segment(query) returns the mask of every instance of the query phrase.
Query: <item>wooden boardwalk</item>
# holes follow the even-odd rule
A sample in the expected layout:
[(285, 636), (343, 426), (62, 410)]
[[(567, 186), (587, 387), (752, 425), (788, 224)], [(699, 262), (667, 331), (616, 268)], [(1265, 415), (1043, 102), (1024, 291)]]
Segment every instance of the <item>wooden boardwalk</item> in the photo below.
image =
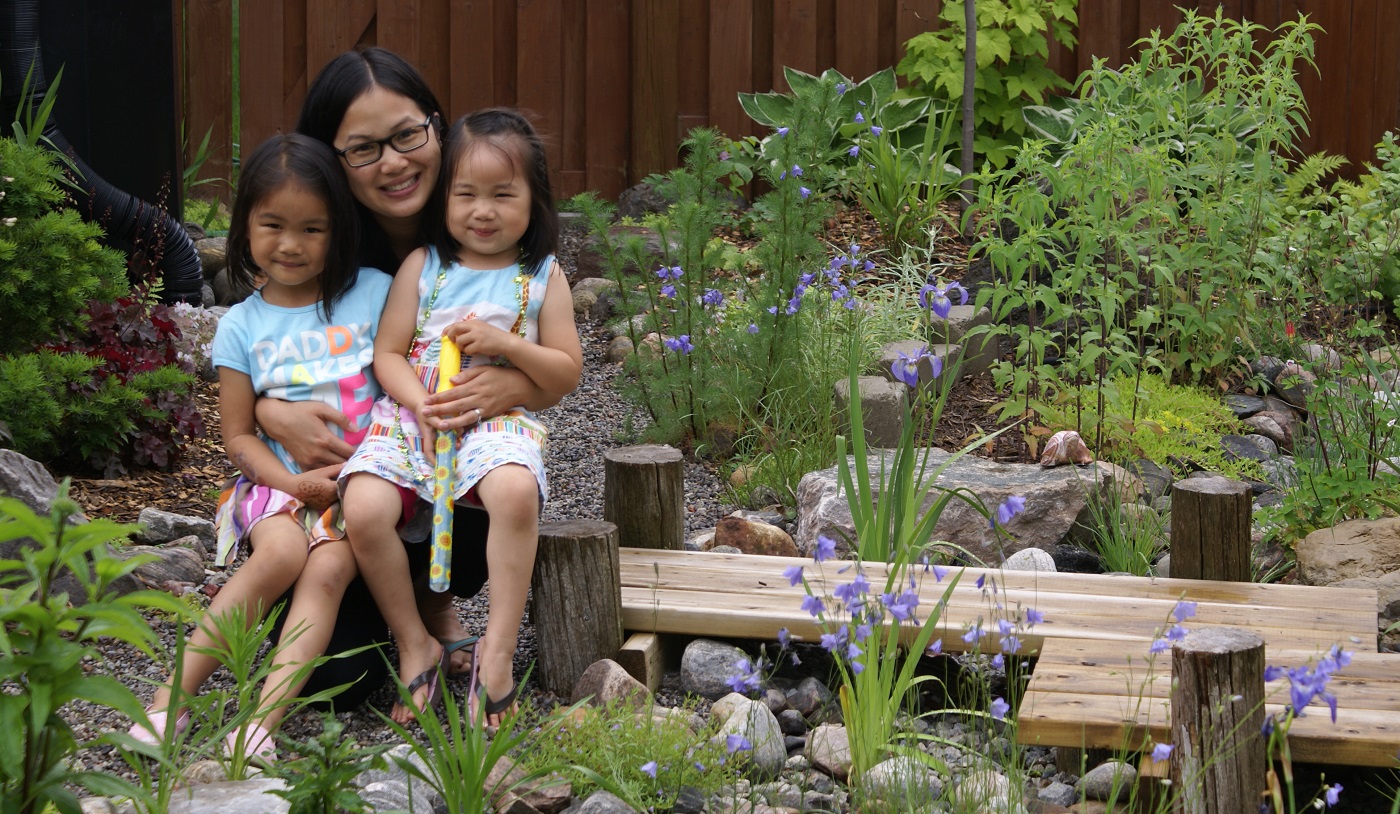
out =
[[(936, 623), (944, 651), (969, 651), (978, 643), (963, 637), (975, 625), (987, 632), (980, 642), (983, 653), (998, 651), (997, 619), (1016, 623), (1023, 654), (1038, 660), (1019, 712), (1018, 740), (1032, 744), (1115, 748), (1141, 742), (1144, 731), (1165, 743), (1170, 681), (1170, 653), (1150, 657), (1149, 647), (1172, 623), (1172, 611), (1181, 599), (1196, 603), (1196, 614), (1184, 623), (1187, 628), (1223, 626), (1252, 630), (1265, 638), (1268, 663), (1295, 667), (1338, 645), (1357, 654), (1330, 686), (1339, 698), (1338, 722), (1334, 727), (1325, 708), (1312, 710), (1295, 724), (1289, 740), (1295, 759), (1361, 765), (1393, 765), (1400, 746), (1400, 655), (1376, 654), (1377, 598), (1374, 590), (966, 568), (951, 569), (940, 583), (933, 571), (920, 568), (912, 573), (920, 599), (917, 616), (924, 621), (956, 580)], [(816, 641), (822, 628), (801, 606), (807, 590), (784, 577), (785, 568), (802, 565), (813, 595), (829, 597), (836, 586), (854, 579), (851, 562), (830, 561), (818, 567), (810, 559), (622, 548), (620, 557), (623, 625), (628, 631), (773, 640), (781, 627), (798, 640)], [(863, 569), (876, 594), (887, 590), (888, 566), (876, 563)], [(1045, 618), (1033, 627), (1024, 623), (1031, 608)], [(914, 627), (906, 625), (905, 638), (914, 637)]]

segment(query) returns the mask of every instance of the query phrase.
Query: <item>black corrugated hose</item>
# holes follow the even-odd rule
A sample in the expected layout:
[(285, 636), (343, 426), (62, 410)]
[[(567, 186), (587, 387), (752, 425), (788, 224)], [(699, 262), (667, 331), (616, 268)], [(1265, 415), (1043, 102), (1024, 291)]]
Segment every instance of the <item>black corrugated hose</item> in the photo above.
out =
[[(68, 190), (78, 212), (86, 220), (100, 224), (115, 244), (134, 247), (146, 265), (155, 267), (162, 279), (161, 300), (167, 303), (182, 302), (200, 304), (203, 278), (198, 252), (184, 228), (165, 210), (119, 189), (103, 179), (78, 156), (60, 130), (52, 116), (42, 131), (53, 147), (70, 158), (77, 188)], [(5, 128), (18, 117), (25, 77), (30, 76), (31, 99), (37, 104), (48, 87), (40, 51), (39, 28), (39, 0), (0, 0), (0, 117)], [(143, 263), (133, 262), (130, 267), (140, 269)]]

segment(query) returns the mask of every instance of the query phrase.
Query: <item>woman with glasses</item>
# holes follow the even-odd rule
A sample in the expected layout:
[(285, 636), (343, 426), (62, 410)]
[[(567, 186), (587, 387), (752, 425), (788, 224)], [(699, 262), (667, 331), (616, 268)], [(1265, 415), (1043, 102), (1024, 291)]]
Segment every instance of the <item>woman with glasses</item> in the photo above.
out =
[[(398, 55), (379, 47), (344, 53), (326, 65), (309, 86), (296, 129), (329, 145), (338, 157), (356, 202), (361, 224), (360, 265), (379, 268), (393, 275), (409, 252), (427, 243), (424, 210), (438, 181), (442, 162), (442, 108), (420, 73)], [(452, 602), (453, 596), (474, 597), (486, 580), (485, 543), (489, 521), (484, 511), (457, 511), (454, 518), (451, 591), (439, 594), (426, 589), (427, 545), (407, 545), (424, 623), (452, 654), (451, 672), (469, 671), (472, 638), (463, 627)], [(450, 429), (462, 430), (478, 413), (493, 417), (519, 404), (536, 411), (555, 405), (565, 394), (543, 391), (517, 369), (493, 366), (470, 367), (454, 378), (455, 388), (429, 397)], [(348, 418), (318, 402), (290, 403), (264, 399), (257, 404), (257, 422), (307, 470), (343, 463), (354, 449), (328, 429), (328, 423), (346, 426)], [(327, 654), (388, 640), (387, 627), (362, 581), (357, 580), (346, 593)], [(304, 693), (355, 681), (355, 686), (340, 696), (340, 703), (353, 706), (368, 696), (388, 675), (387, 664), (375, 649), (352, 658), (330, 660), (315, 672)]]

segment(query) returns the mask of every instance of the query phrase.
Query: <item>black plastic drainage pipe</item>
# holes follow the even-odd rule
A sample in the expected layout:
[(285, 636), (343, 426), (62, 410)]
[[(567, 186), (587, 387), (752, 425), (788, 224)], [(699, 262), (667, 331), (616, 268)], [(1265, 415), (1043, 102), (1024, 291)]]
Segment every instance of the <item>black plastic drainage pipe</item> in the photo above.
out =
[[(140, 276), (143, 266), (158, 271), (163, 284), (159, 297), (165, 303), (184, 302), (200, 304), (204, 277), (196, 248), (182, 225), (163, 209), (113, 186), (89, 167), (66, 140), (52, 115), (42, 131), (54, 149), (69, 157), (75, 174), (76, 188), (68, 191), (83, 219), (101, 225), (112, 242), (131, 247), (136, 261), (129, 266)], [(40, 50), (38, 0), (0, 0), (0, 115), (0, 123), (8, 129), (9, 123), (21, 117), (22, 89), (28, 75), (33, 104), (41, 102), (48, 87)]]

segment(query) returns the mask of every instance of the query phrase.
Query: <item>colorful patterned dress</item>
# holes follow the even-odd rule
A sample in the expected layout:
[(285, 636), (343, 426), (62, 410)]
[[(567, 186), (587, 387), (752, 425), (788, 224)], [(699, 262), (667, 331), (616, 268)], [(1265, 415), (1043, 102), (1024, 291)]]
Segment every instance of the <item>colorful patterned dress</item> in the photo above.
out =
[[(440, 345), (444, 329), (457, 320), (481, 319), (505, 331), (517, 333), (532, 342), (538, 342), (538, 317), (555, 257), (549, 256), (530, 274), (517, 265), (497, 270), (474, 270), (454, 261), (444, 267), (430, 246), (419, 282), (419, 326), (407, 357), (430, 393), (436, 388)], [(542, 507), (548, 496), (544, 457), (548, 432), (528, 410), (518, 407), (458, 432), (453, 498), (480, 507), (472, 490), (487, 472), (512, 462), (527, 467), (537, 479)], [(342, 471), (341, 482), (354, 472), (369, 472), (416, 493), (421, 500), (432, 503), (434, 472), (423, 453), (421, 433), (414, 414), (387, 395), (375, 403), (370, 431)], [(463, 367), (507, 363), (505, 359), (478, 355), (463, 357)], [(417, 523), (402, 533), (405, 539), (417, 542), (426, 537), (427, 527)]]

